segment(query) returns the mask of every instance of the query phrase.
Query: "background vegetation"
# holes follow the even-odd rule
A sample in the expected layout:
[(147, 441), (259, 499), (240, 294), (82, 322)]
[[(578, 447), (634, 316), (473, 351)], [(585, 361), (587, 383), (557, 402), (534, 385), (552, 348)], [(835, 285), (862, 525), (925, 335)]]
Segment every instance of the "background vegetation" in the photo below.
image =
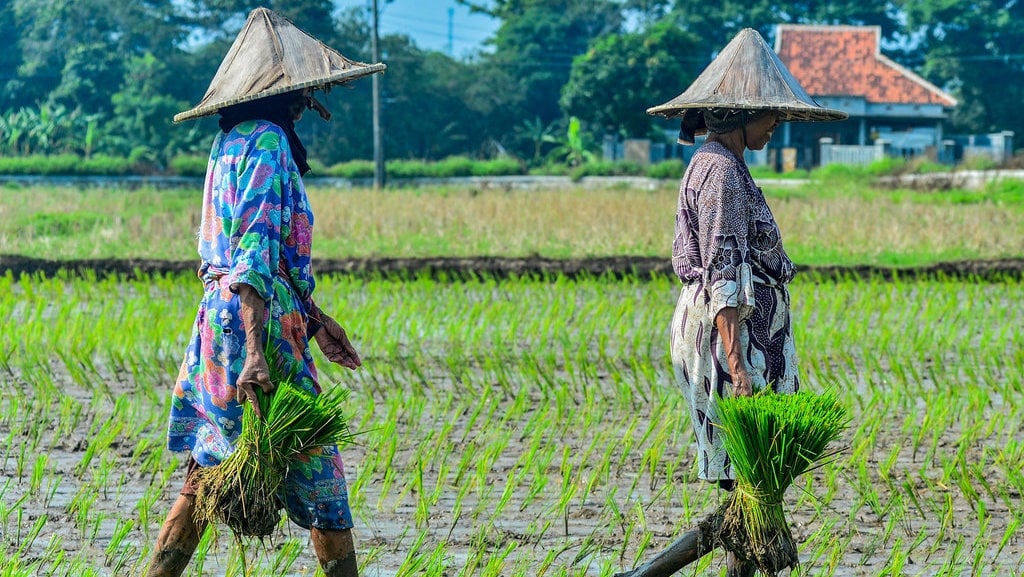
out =
[[(394, 33), (381, 39), (389, 70), (383, 77), (385, 149), (389, 158), (437, 160), (452, 156), (486, 159), (511, 154), (532, 168), (546, 163), (552, 150), (570, 144), (567, 129), (572, 116), (581, 120), (581, 144), (592, 147), (605, 134), (640, 137), (671, 127), (643, 114), (643, 109), (679, 93), (741, 27), (754, 27), (772, 42), (776, 23), (880, 25), (885, 54), (953, 93), (960, 101), (949, 132), (985, 132), (1008, 129), (1024, 135), (1024, 116), (1015, 113), (1024, 100), (1024, 4), (1012, 1), (960, 3), (935, 0), (774, 1), (708, 3), (692, 0), (458, 0), (501, 21), (485, 51), (459, 59), (418, 47), (410, 37)], [(166, 170), (181, 155), (205, 156), (215, 124), (209, 119), (172, 127), (171, 116), (197, 103), (252, 4), (238, 0), (131, 0), (113, 9), (103, 0), (11, 0), (0, 5), (0, 25), (8, 36), (0, 60), (0, 156), (71, 154), (87, 158), (100, 154), (131, 160), (132, 172)], [(333, 91), (326, 100), (336, 117), (331, 123), (303, 122), (299, 128), (306, 144), (323, 166), (372, 157), (369, 81)], [(368, 15), (362, 8), (337, 12), (329, 0), (273, 0), (266, 3), (347, 56), (370, 61)]]

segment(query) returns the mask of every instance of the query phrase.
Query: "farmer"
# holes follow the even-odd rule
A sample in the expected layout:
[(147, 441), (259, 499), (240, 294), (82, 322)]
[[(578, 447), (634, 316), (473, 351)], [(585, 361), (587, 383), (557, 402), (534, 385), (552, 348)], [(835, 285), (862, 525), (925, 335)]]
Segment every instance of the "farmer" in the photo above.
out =
[[(368, 65), (350, 61), (267, 9), (254, 10), (224, 59), (202, 101), (195, 108), (174, 116), (176, 122), (220, 113), (220, 130), (214, 141), (205, 183), (199, 239), (200, 275), (205, 288), (172, 397), (168, 442), (171, 451), (190, 452), (185, 483), (161, 530), (146, 576), (179, 576), (185, 569), (206, 527), (195, 519), (196, 470), (216, 465), (231, 454), (240, 430), (244, 402), (258, 408), (255, 390), (272, 391), (265, 341), (286, 373), (295, 373), (294, 381), (313, 393), (320, 391), (309, 343), (312, 338), (330, 361), (354, 370), (362, 363), (342, 327), (312, 300), (315, 284), (310, 262), (313, 217), (301, 178), (309, 169), (304, 148), (293, 128), (305, 108), (314, 109), (327, 119), (330, 113), (310, 94), (316, 89), (323, 89), (383, 70), (384, 64)], [(330, 577), (358, 575), (343, 463), (336, 447), (326, 447), (304, 465), (291, 468), (279, 497), (291, 521), (310, 530), (313, 547), (324, 573)]]
[[(842, 120), (847, 114), (819, 106), (800, 86), (757, 32), (747, 28), (731, 41), (685, 92), (668, 103), (648, 109), (648, 113), (681, 118), (680, 144), (693, 144), (695, 135), (707, 134), (706, 140), (694, 154), (681, 180), (672, 250), (672, 266), (682, 285), (670, 331), (670, 350), (677, 384), (683, 389), (697, 441), (698, 476), (731, 491), (735, 477), (717, 425), (716, 399), (731, 395), (747, 395), (768, 386), (781, 393), (794, 393), (799, 386), (787, 287), (796, 269), (784, 250), (778, 226), (762, 192), (752, 178), (744, 158), (745, 150), (763, 150), (782, 121)], [(742, 566), (730, 552), (727, 561), (729, 575), (753, 574), (753, 567)]]

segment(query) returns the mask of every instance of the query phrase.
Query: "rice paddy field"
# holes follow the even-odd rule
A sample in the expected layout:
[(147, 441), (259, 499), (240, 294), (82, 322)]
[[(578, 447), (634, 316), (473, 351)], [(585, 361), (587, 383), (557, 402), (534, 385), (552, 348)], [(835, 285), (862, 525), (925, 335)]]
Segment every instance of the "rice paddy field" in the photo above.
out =
[[(679, 285), (664, 276), (435, 276), (324, 275), (317, 300), (346, 326), (365, 363), (356, 373), (320, 362), (324, 384), (351, 389), (349, 419), (357, 440), (344, 450), (362, 575), (607, 576), (645, 561), (718, 505), (723, 495), (695, 477), (692, 433), (667, 358), (668, 327)], [(838, 458), (798, 480), (785, 501), (802, 562), (799, 575), (1020, 575), (1024, 570), (1024, 286), (1019, 275), (988, 279), (929, 277), (895, 280), (803, 274), (792, 284), (793, 320), (805, 389), (833, 388), (854, 416)], [(192, 274), (121, 276), (8, 274), (0, 280), (0, 577), (142, 575), (161, 522), (183, 481), (183, 458), (164, 449), (168, 398), (202, 289)], [(447, 214), (475, 254), (654, 254), (670, 238), (675, 194), (669, 191), (611, 191), (593, 196), (570, 190), (551, 211), (521, 192), (406, 191), (380, 197), (333, 191), (313, 192), (325, 257), (349, 255), (338, 229), (380, 226), (375, 255), (423, 256), (439, 214)], [(770, 192), (783, 234), (798, 264), (929, 262), (950, 257), (1002, 258), (1021, 255), (1020, 201), (864, 194), (853, 196)], [(130, 224), (139, 199), (86, 190), (95, 222), (40, 234), (18, 224), (26, 219), (81, 222), (71, 198), (29, 211), (32, 199), (5, 191), (0, 207), (0, 252), (67, 258), (183, 258), (199, 211), (173, 194), (144, 193), (157, 220)], [(306, 532), (284, 522), (272, 539), (246, 544), (251, 575), (313, 576), (317, 567)], [(207, 533), (186, 575), (243, 575), (237, 545), (226, 530)], [(684, 570), (682, 575), (723, 575), (724, 555), (718, 554)], [(394, 209), (360, 222), (346, 214), (397, 199)], [(123, 224), (110, 224), (104, 203), (125, 203)], [(158, 239), (126, 245), (134, 226)], [(401, 219), (410, 235), (392, 237), (393, 219)], [(489, 222), (472, 210), (495, 210)], [(558, 219), (574, 230), (562, 239)]]

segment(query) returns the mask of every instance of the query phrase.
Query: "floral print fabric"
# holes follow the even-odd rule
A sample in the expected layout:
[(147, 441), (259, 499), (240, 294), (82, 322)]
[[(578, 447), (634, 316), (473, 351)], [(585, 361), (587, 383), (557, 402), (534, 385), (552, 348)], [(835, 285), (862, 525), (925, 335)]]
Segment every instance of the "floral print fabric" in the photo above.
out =
[[(308, 341), (319, 327), (307, 316), (314, 306), (312, 295), (315, 285), (310, 264), (313, 214), (282, 128), (265, 121), (245, 121), (227, 133), (219, 133), (213, 145), (204, 190), (202, 221), (199, 234), (200, 276), (205, 288), (173, 394), (167, 446), (173, 451), (189, 451), (200, 466), (214, 466), (230, 455), (241, 428), (242, 405), (237, 402), (235, 383), (245, 359), (245, 330), (239, 314), (239, 299), (233, 289), (240, 284), (251, 285), (269, 305), (263, 316), (272, 354), (267, 358), (308, 391), (319, 394), (320, 388)], [(336, 447), (327, 447), (289, 471), (281, 496), (290, 518), (300, 526), (331, 530), (351, 528), (352, 522), (342, 461)]]
[(786, 285), (795, 275), (795, 267), (783, 249), (779, 229), (760, 189), (756, 186), (745, 165), (724, 146), (714, 141), (707, 143), (693, 156), (681, 183), (673, 249), (673, 268), (684, 284), (673, 317), (670, 334), (670, 350), (677, 384), (682, 388), (696, 436), (699, 478), (710, 480), (735, 478), (717, 426), (716, 399), (732, 394), (732, 383), (724, 345), (714, 319), (723, 308), (732, 307), (738, 309), (740, 346), (755, 391), (770, 385), (778, 392), (791, 393), (798, 389), (797, 363), (790, 321), (790, 302)]

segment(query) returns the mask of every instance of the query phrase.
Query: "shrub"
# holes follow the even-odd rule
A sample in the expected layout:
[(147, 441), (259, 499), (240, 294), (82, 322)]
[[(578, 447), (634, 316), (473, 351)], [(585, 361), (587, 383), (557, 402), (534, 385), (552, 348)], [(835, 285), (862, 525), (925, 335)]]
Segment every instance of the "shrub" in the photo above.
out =
[(367, 160), (354, 160), (336, 164), (325, 170), (324, 175), (350, 179), (360, 179), (373, 178), (375, 174), (375, 165), (373, 161)]
[(0, 158), (0, 173), (19, 175), (70, 175), (77, 174), (82, 160), (78, 156), (70, 154), (54, 155), (55, 156), (34, 155), (19, 157), (10, 157)]
[(984, 191), (986, 198), (998, 203), (1017, 204), (1024, 202), (1024, 180), (1016, 179), (1004, 179), (990, 181), (985, 187)]
[(308, 158), (307, 161), (310, 167), (310, 175), (322, 176), (327, 174), (327, 168), (324, 163), (317, 159)]
[(680, 179), (685, 171), (685, 165), (681, 159), (669, 159), (652, 165), (647, 168), (647, 176), (659, 179)]
[(825, 182), (835, 181), (852, 182), (862, 182), (870, 180), (873, 175), (871, 167), (867, 166), (839, 164), (829, 164), (813, 170), (810, 175), (814, 180)]
[(474, 161), (464, 156), (451, 156), (439, 161), (427, 165), (428, 175), (437, 178), (464, 177), (473, 175), (473, 169)]
[(496, 158), (498, 159), (484, 160), (474, 162), (472, 168), (472, 174), (475, 176), (493, 176), (516, 175), (524, 173), (524, 167), (522, 163), (516, 159), (512, 158)]
[(389, 178), (419, 178), (432, 176), (430, 166), (426, 162), (418, 160), (393, 160), (386, 163), (387, 174)]
[(586, 176), (634, 176), (643, 174), (644, 170), (642, 166), (634, 162), (626, 161), (595, 161), (582, 164), (572, 169), (570, 175), (573, 180), (578, 180)]
[(950, 172), (950, 166), (935, 162), (926, 160), (923, 160), (914, 164), (913, 172), (919, 174), (923, 174), (945, 172)]
[(178, 155), (171, 159), (169, 168), (172, 173), (181, 176), (204, 176), (208, 167), (209, 158), (205, 156), (193, 155)]
[(101, 155), (94, 155), (89, 158), (78, 160), (78, 163), (75, 174), (84, 175), (101, 175), (106, 176), (125, 175), (131, 173), (137, 164), (130, 159)]
[(1004, 168), (1011, 169), (1024, 169), (1024, 149), (1017, 149), (1014, 153), (1004, 164)]
[(529, 169), (528, 174), (532, 175), (551, 176), (565, 176), (570, 174), (571, 169), (567, 165), (560, 163), (549, 163)]
[(892, 175), (897, 175), (906, 172), (907, 168), (907, 161), (901, 157), (884, 156), (884, 157), (869, 164), (866, 168), (866, 172), (871, 175), (877, 176)]
[(998, 167), (998, 163), (989, 157), (978, 155), (978, 156), (965, 157), (961, 163), (961, 167), (968, 170), (991, 170)]

